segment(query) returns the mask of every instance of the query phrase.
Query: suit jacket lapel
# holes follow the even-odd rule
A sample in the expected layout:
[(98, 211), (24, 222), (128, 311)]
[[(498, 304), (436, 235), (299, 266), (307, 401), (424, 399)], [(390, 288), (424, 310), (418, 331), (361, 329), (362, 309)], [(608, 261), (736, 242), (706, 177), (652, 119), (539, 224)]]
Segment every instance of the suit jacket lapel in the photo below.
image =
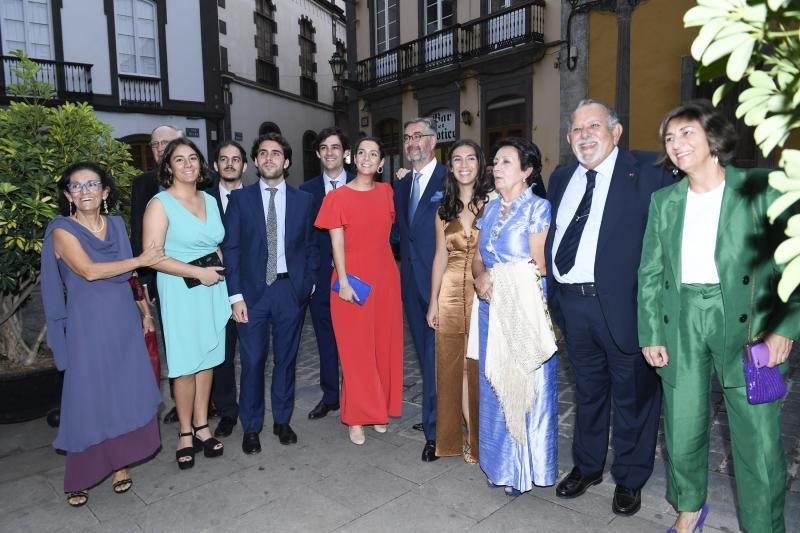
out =
[(264, 215), (267, 211), (268, 206), (264, 205), (264, 199), (262, 193), (263, 184), (260, 179), (251, 186), (252, 191), (250, 196), (251, 200), (251, 209), (245, 212), (245, 216), (251, 216), (253, 223), (258, 224), (260, 228), (256, 231), (260, 239), (263, 243), (265, 250), (267, 247), (266, 221)]
[(668, 247), (667, 252), (671, 267), (675, 277), (676, 290), (680, 290), (682, 278), (682, 247), (683, 231), (688, 185), (688, 178), (683, 178), (671, 192), (661, 209), (661, 222), (664, 229), (664, 241)]
[[(746, 200), (741, 190), (745, 180), (745, 170), (727, 166), (725, 176), (726, 181), (721, 206), (715, 251), (715, 260), (720, 280), (729, 279), (723, 272), (728, 265), (741, 269), (741, 264), (730, 256), (731, 252), (741, 248), (741, 235), (748, 228), (752, 227), (752, 210), (746, 206)], [(746, 268), (750, 268), (749, 264)]]
[(414, 221), (419, 220), (422, 218), (420, 214), (423, 210), (431, 208), (438, 208), (438, 203), (431, 202), (431, 199), (435, 193), (441, 190), (443, 175), (446, 171), (445, 167), (439, 164), (437, 164), (427, 185), (421, 197), (414, 215), (414, 220), (410, 221), (410, 225), (413, 225)]
[(398, 204), (396, 207), (396, 219), (402, 221), (406, 221), (406, 225), (410, 228), (411, 222), (408, 218), (408, 210), (410, 190), (409, 183), (412, 181), (408, 179), (404, 179), (396, 182), (396, 188), (398, 199)]
[(630, 205), (635, 205), (630, 199), (630, 193), (639, 176), (639, 171), (632, 156), (625, 150), (620, 150), (616, 160), (603, 212), (600, 229), (597, 249), (598, 253), (615, 234), (615, 229), (619, 222)]

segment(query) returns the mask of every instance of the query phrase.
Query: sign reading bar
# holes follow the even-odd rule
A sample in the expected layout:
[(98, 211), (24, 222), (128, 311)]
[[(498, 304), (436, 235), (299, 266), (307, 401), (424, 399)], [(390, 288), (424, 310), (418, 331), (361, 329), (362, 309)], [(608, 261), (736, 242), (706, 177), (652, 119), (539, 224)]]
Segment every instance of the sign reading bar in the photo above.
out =
[(436, 120), (437, 124), (437, 142), (444, 143), (454, 142), (456, 139), (456, 118), (457, 114), (454, 110), (446, 109), (442, 109), (432, 113), (430, 116)]
[(195, 138), (199, 138), (200, 136), (200, 129), (198, 128), (188, 128), (188, 126), (185, 130), (186, 137)]

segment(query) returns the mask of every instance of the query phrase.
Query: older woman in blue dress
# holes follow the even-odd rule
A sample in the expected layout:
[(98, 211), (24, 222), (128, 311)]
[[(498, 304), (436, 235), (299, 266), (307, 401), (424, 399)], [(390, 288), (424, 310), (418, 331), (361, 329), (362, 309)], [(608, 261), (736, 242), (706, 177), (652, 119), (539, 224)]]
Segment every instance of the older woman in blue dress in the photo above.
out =
[(544, 274), (544, 244), (550, 222), (550, 203), (531, 192), (530, 184), (540, 180), (541, 158), (538, 148), (530, 141), (512, 137), (500, 141), (493, 162), (494, 185), (500, 196), (486, 204), (482, 218), (476, 224), (480, 231), (480, 244), (473, 261), (476, 294), (481, 299), (477, 309), (478, 320), (471, 321), (470, 353), (479, 352), (479, 464), (486, 474), (490, 486), (505, 486), (505, 492), (512, 497), (533, 487), (555, 484), (557, 472), (557, 367), (554, 341), (539, 276)]
[(65, 170), (58, 183), (60, 215), (47, 226), (42, 249), (42, 295), (47, 326), (47, 342), (53, 353), (56, 366), (64, 372), (60, 426), (54, 447), (66, 452), (64, 487), (69, 505), (77, 507), (87, 504), (89, 488), (111, 474), (114, 493), (128, 492), (133, 485), (127, 466), (153, 455), (160, 446), (157, 413), (160, 397), (148, 358), (142, 331), (153, 327), (151, 315), (140, 317), (128, 283), (132, 270), (165, 261), (162, 247), (149, 244), (139, 257), (133, 257), (124, 222), (117, 216), (108, 216), (108, 205), (114, 206), (116, 194), (110, 175), (95, 163), (75, 163)]

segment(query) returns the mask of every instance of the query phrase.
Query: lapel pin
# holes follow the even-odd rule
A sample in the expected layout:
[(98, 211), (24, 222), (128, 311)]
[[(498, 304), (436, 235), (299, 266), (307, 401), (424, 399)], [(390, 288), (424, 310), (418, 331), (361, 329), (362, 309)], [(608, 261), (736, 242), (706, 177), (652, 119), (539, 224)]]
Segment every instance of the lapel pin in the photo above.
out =
[(629, 177), (634, 177), (635, 175), (635, 173), (634, 172), (630, 172), (629, 175)]

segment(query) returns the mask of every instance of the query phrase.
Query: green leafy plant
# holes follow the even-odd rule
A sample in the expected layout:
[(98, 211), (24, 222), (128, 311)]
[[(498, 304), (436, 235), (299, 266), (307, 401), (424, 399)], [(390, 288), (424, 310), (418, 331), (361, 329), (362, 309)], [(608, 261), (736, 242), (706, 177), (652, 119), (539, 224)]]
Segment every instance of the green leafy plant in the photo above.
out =
[(33, 341), (25, 341), (20, 311), (39, 283), (41, 247), (46, 226), (58, 213), (57, 204), (58, 192), (56, 184), (63, 169), (76, 161), (94, 161), (108, 169), (112, 174), (121, 193), (129, 192), (129, 182), (137, 172), (129, 163), (131, 158), (127, 145), (114, 139), (111, 134), (113, 128), (97, 119), (91, 106), (85, 103), (65, 103), (55, 106), (53, 87), (38, 79), (39, 65), (22, 54), (16, 53), (19, 60), (14, 70), (19, 83), (7, 86), (8, 94), (19, 98), (0, 110), (0, 355), (20, 365), (29, 365), (36, 361), (45, 332), (43, 325)]
[[(699, 81), (712, 80), (723, 76), (727, 79), (715, 91), (713, 101), (715, 106), (735, 84), (743, 80), (748, 87), (740, 93), (736, 116), (755, 129), (754, 138), (765, 157), (777, 147), (782, 148), (792, 132), (800, 127), (800, 0), (698, 0), (697, 5), (688, 10), (684, 17), (685, 27), (701, 27), (691, 47), (692, 55), (700, 64), (696, 74)], [(800, 199), (800, 150), (784, 149), (779, 160), (780, 170), (770, 173), (769, 184), (782, 193), (769, 208), (768, 215), (772, 222)], [(800, 214), (795, 214), (788, 219), (785, 241), (777, 247), (774, 256), (777, 263), (786, 265), (778, 286), (778, 294), (785, 302), (800, 283)]]

